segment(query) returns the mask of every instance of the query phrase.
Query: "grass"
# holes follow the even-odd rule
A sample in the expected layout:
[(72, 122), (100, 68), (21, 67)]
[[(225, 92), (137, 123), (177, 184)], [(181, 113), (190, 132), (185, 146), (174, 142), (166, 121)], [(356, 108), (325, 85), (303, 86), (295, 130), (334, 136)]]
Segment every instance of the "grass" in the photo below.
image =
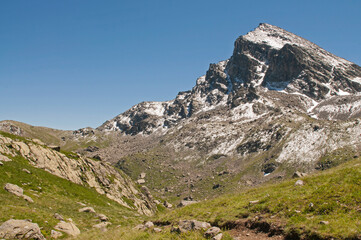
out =
[[(340, 166), (314, 175), (303, 178), (305, 186), (295, 186), (296, 179), (289, 180), (278, 184), (268, 185), (238, 193), (225, 195), (212, 200), (191, 205), (159, 216), (157, 220), (175, 222), (181, 219), (194, 219), (206, 221), (221, 225), (229, 221), (235, 221), (241, 218), (252, 218), (259, 215), (270, 222), (276, 222), (284, 226), (286, 233), (290, 234), (295, 232), (301, 234), (305, 234), (309, 236), (318, 236), (321, 238), (333, 237), (343, 239), (361, 237), (361, 160), (357, 159)], [(259, 200), (259, 204), (250, 204), (249, 202), (255, 200)], [(319, 223), (322, 221), (328, 221), (329, 225), (323, 225)]]
[[(50, 232), (58, 222), (53, 216), (55, 212), (61, 214), (65, 219), (72, 218), (74, 222), (79, 228), (83, 232), (91, 230), (93, 225), (99, 222), (94, 214), (90, 213), (79, 213), (78, 209), (82, 208), (78, 201), (94, 208), (97, 213), (102, 213), (108, 216), (114, 227), (118, 225), (127, 225), (139, 222), (139, 218), (135, 211), (130, 210), (109, 199), (106, 196), (98, 194), (94, 189), (79, 185), (53, 175), (43, 170), (31, 166), (27, 160), (19, 156), (15, 157), (9, 157), (14, 160), (10, 162), (5, 162), (3, 166), (0, 166), (0, 224), (11, 218), (16, 219), (30, 219), (41, 227), (43, 233), (46, 237), (50, 237)], [(24, 193), (33, 199), (35, 203), (29, 203), (20, 198), (13, 195), (4, 190), (4, 185), (8, 183), (16, 184), (24, 189)], [(31, 174), (25, 173), (22, 169), (30, 170)]]

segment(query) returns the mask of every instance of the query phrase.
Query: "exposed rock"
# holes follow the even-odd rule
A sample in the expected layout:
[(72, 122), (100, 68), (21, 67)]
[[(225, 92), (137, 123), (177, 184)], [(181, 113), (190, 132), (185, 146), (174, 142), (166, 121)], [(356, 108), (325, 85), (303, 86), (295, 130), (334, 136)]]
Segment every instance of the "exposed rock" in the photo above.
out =
[(106, 222), (109, 220), (107, 216), (103, 214), (98, 214), (98, 218), (101, 220), (99, 221)]
[(210, 238), (214, 237), (220, 233), (221, 231), (221, 229), (217, 227), (212, 227), (208, 229), (204, 234), (204, 235), (206, 238)]
[(293, 175), (292, 177), (295, 178), (299, 178), (303, 177), (307, 175), (306, 173), (301, 173), (303, 172), (296, 171)]
[(51, 230), (51, 238), (56, 239), (63, 236), (64, 235), (60, 232), (53, 230)]
[(215, 236), (210, 239), (212, 240), (221, 240), (223, 236), (223, 235), (224, 234), (220, 233)]
[(31, 174), (31, 172), (29, 170), (25, 169), (21, 170), (29, 174)]
[(59, 152), (60, 150), (60, 146), (52, 145), (47, 146), (50, 148), (51, 148), (51, 149)]
[(78, 204), (84, 207), (86, 206), (86, 204), (79, 202), (77, 202)]
[(34, 203), (33, 199), (30, 197), (26, 195), (21, 196), (24, 197), (22, 198), (28, 202), (33, 203)]
[(11, 159), (1, 154), (0, 155), (0, 161), (4, 162), (8, 162), (13, 161)]
[(0, 166), (3, 166), (3, 162), (0, 161)]
[(135, 226), (134, 229), (137, 230), (146, 230), (146, 228), (144, 224), (139, 224)]
[(148, 221), (143, 225), (147, 228), (151, 228), (154, 227), (154, 223), (150, 221)]
[(250, 201), (249, 204), (253, 205), (254, 204), (258, 204), (259, 202), (259, 200), (252, 200), (254, 201)]
[(144, 184), (145, 182), (145, 180), (143, 179), (138, 179), (137, 182), (139, 184)]
[(139, 177), (140, 179), (144, 179), (146, 177), (146, 173), (142, 172)]
[(101, 223), (93, 225), (92, 227), (98, 229), (103, 230), (101, 231), (105, 231), (107, 230), (107, 226), (112, 224), (109, 222), (101, 222)]
[(320, 221), (320, 224), (323, 225), (329, 225), (329, 221)]
[(153, 228), (153, 230), (155, 233), (159, 233), (163, 231), (162, 230), (161, 228)]
[(206, 230), (210, 228), (211, 226), (210, 224), (206, 222), (202, 222), (197, 220), (181, 220), (180, 222), (179, 220), (178, 226), (182, 229), (189, 230), (187, 231), (196, 230)]
[(197, 203), (197, 201), (193, 201), (181, 200), (181, 201), (178, 205), (177, 207), (182, 207), (196, 203)]
[(54, 227), (57, 230), (69, 234), (67, 235), (76, 236), (80, 234), (80, 231), (74, 223), (69, 218), (69, 222), (61, 221)]
[(36, 139), (32, 139), (32, 141), (40, 145), (47, 145), (41, 141), (42, 140)]
[(42, 234), (38, 225), (38, 224), (30, 222), (26, 220), (16, 220), (12, 219), (7, 221), (0, 226), (0, 238), (11, 239), (28, 239), (45, 240), (45, 238)]
[(99, 150), (99, 148), (95, 146), (90, 146), (86, 148), (85, 151), (91, 152), (95, 152)]
[(160, 204), (162, 203), (158, 200), (154, 200), (154, 203), (158, 205), (159, 204)]
[(56, 219), (59, 220), (64, 221), (64, 220), (63, 216), (57, 213), (56, 213), (52, 216)]
[(85, 207), (78, 210), (80, 212), (86, 212), (95, 213), (95, 210), (91, 207)]
[(172, 226), (170, 232), (174, 232), (179, 234), (183, 233), (187, 233), (185, 232), (189, 231), (178, 226)]
[(167, 208), (172, 208), (173, 206), (173, 205), (166, 201), (164, 201), (163, 205)]
[(295, 186), (303, 186), (304, 184), (305, 183), (301, 180), (298, 180), (295, 182)]
[[(0, 135), (0, 153), (15, 156), (19, 154), (26, 159), (35, 167), (43, 169), (55, 175), (75, 183), (93, 188), (99, 193), (105, 195), (109, 198), (128, 208), (134, 208), (141, 214), (151, 215), (155, 209), (152, 198), (151, 200), (145, 195), (137, 190), (133, 181), (127, 176), (121, 173), (108, 163), (97, 161), (77, 155), (73, 157), (40, 145), (32, 142), (26, 142), (19, 139), (13, 139)], [(125, 196), (132, 204), (131, 205), (123, 199)]]
[(4, 188), (4, 189), (10, 193), (11, 193), (17, 196), (22, 197), (23, 195), (23, 189), (20, 187), (14, 184), (7, 183)]

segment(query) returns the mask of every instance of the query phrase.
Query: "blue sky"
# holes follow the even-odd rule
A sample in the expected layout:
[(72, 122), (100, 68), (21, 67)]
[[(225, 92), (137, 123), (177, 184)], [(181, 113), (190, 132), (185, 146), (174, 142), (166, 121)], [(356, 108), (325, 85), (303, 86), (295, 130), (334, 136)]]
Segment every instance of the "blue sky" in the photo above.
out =
[(177, 1), (173, 0), (153, 1), (140, 0), (136, 1), (108, 0), (52, 0), (12, 0), (0, 1), (0, 120), (11, 119), (35, 125), (63, 129), (76, 129), (87, 126), (96, 127), (141, 101), (161, 101), (173, 99), (178, 92), (191, 89), (194, 85), (197, 78), (205, 73), (210, 63), (221, 61), (231, 56), (234, 42), (238, 36), (245, 34), (264, 22), (276, 25), (314, 42), (330, 52), (361, 65), (361, 1), (356, 0), (352, 1), (245, 1), (229, 0), (217, 1), (209, 0)]

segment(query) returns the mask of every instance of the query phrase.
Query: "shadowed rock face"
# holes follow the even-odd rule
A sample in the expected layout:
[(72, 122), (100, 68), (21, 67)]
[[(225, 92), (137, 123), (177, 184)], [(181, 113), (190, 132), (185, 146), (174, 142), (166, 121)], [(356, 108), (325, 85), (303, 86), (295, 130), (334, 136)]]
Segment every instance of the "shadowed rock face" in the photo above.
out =
[(139, 133), (150, 134), (159, 129), (169, 129), (185, 119), (191, 118), (201, 112), (205, 112), (220, 106), (231, 109), (258, 99), (265, 92), (271, 90), (282, 91), (288, 94), (301, 94), (318, 103), (335, 96), (358, 94), (361, 90), (361, 67), (330, 53), (305, 39), (280, 28), (267, 24), (260, 24), (256, 29), (240, 37), (235, 41), (233, 53), (229, 60), (223, 61), (216, 64), (211, 64), (205, 75), (197, 79), (195, 87), (190, 91), (179, 93), (175, 99), (167, 102), (144, 102), (136, 105), (127, 111), (108, 121), (97, 129), (101, 131), (119, 131), (127, 135), (135, 135)]

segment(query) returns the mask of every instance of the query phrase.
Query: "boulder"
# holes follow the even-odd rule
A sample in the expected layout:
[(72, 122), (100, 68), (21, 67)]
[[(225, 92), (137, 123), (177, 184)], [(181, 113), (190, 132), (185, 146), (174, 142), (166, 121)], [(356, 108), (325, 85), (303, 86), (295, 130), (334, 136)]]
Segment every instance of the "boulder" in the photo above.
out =
[(68, 218), (69, 222), (61, 221), (54, 227), (55, 229), (68, 234), (68, 235), (75, 236), (79, 235), (80, 233), (80, 231), (72, 221), (73, 220), (69, 219)]
[(98, 214), (98, 219), (99, 217), (100, 221), (105, 222), (107, 222), (109, 219), (106, 215), (102, 214)]
[(188, 230), (182, 228), (178, 226), (172, 226), (170, 232), (179, 233), (177, 234), (186, 233)]
[(24, 194), (24, 190), (20, 187), (17, 185), (9, 183), (7, 183), (6, 185), (5, 183), (4, 189), (10, 193), (11, 193), (19, 197), (22, 197)]
[(181, 220), (180, 222), (179, 220), (178, 226), (182, 229), (189, 230), (187, 231), (196, 230), (206, 230), (212, 227), (211, 226), (209, 223), (205, 222), (203, 222), (195, 220)]
[(153, 228), (153, 231), (156, 233), (162, 232), (162, 229), (160, 228)]
[(63, 216), (57, 213), (56, 213), (52, 216), (56, 219), (61, 221), (65, 221), (64, 220)]
[(320, 224), (323, 225), (329, 225), (329, 221), (320, 221)]
[(29, 170), (25, 169), (21, 170), (29, 174), (31, 174), (31, 172)]
[(210, 239), (212, 240), (221, 240), (223, 236), (223, 235), (224, 234), (220, 233), (215, 236)]
[(51, 230), (51, 238), (56, 239), (63, 236), (64, 235), (60, 232), (53, 230)]
[(145, 182), (145, 180), (143, 179), (138, 179), (137, 182), (139, 184), (144, 184)]
[(295, 182), (295, 186), (303, 186), (304, 184), (305, 183), (301, 180), (298, 180)]
[(45, 238), (42, 234), (38, 225), (38, 224), (25, 220), (16, 220), (12, 219), (7, 221), (0, 226), (0, 238), (9, 239), (30, 239), (41, 240), (45, 240)]
[(3, 162), (1, 160), (0, 162), (0, 166), (3, 166)]
[(208, 229), (204, 234), (204, 235), (206, 238), (210, 238), (214, 237), (220, 233), (221, 231), (222, 230), (218, 227), (212, 227)]
[(11, 159), (5, 156), (0, 154), (0, 161), (4, 162), (8, 162), (13, 161)]
[(154, 227), (154, 223), (150, 221), (148, 221), (143, 225), (147, 228), (151, 228)]
[(303, 177), (307, 175), (306, 173), (301, 173), (303, 172), (296, 171), (293, 175), (292, 177), (295, 178), (299, 178)]
[(103, 231), (107, 231), (107, 226), (112, 224), (109, 222), (101, 222), (101, 223), (93, 225), (92, 227)]
[(177, 207), (182, 207), (196, 203), (197, 203), (197, 201), (193, 201), (181, 200), (181, 201), (178, 205)]
[(33, 203), (34, 203), (33, 199), (30, 197), (26, 195), (21, 196), (24, 197), (22, 198), (28, 202)]
[(11, 193), (17, 196), (22, 197), (23, 195), (23, 189), (20, 187), (14, 184), (7, 183), (4, 188), (4, 189), (10, 193)]
[(139, 177), (140, 179), (144, 179), (146, 177), (146, 173), (142, 172)]
[(252, 200), (254, 201), (250, 201), (249, 204), (251, 205), (259, 203), (259, 200)]
[(95, 213), (95, 210), (91, 207), (85, 207), (78, 210), (80, 212), (86, 212)]
[(167, 208), (172, 208), (173, 206), (173, 205), (166, 201), (164, 201), (163, 205)]

